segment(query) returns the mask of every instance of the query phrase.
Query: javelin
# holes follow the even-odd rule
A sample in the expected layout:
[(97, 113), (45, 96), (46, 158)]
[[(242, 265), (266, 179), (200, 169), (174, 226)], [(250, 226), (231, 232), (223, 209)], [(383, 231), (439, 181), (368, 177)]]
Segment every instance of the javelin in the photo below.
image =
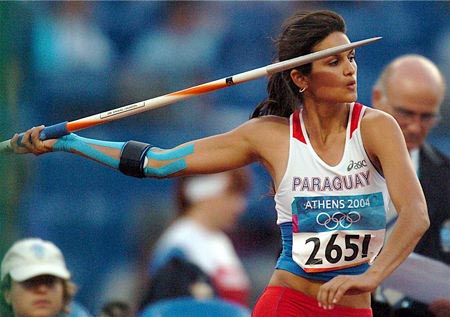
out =
[[(67, 121), (46, 127), (41, 131), (39, 136), (40, 140), (55, 139), (76, 131), (84, 129), (146, 111), (164, 106), (189, 98), (227, 87), (235, 85), (283, 71), (304, 65), (323, 58), (341, 53), (379, 40), (381, 36), (367, 39), (334, 47), (312, 53), (287, 60), (271, 64), (267, 66), (255, 69), (185, 89), (164, 95), (114, 109), (69, 122)], [(11, 153), (12, 149), (10, 145), (10, 140), (0, 141), (0, 153)]]

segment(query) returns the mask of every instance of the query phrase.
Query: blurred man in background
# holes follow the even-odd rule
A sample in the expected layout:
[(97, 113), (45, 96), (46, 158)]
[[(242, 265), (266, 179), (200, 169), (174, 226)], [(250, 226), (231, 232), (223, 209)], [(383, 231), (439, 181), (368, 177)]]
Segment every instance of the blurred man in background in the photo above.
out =
[[(450, 265), (450, 200), (450, 168), (448, 155), (426, 142), (427, 137), (433, 127), (439, 122), (442, 103), (445, 95), (446, 85), (443, 75), (432, 61), (420, 55), (405, 55), (399, 57), (386, 66), (373, 88), (372, 103), (374, 107), (390, 114), (397, 120), (403, 132), (410, 155), (422, 186), (427, 202), (431, 225), (416, 247), (414, 252), (440, 261)], [(448, 298), (427, 305), (406, 299), (402, 296), (396, 296), (395, 300), (386, 299), (389, 304), (393, 306), (395, 316), (450, 316), (450, 294)], [(392, 212), (388, 215), (387, 222), (392, 226), (396, 218), (396, 212), (391, 204)], [(378, 311), (374, 310), (375, 317)]]

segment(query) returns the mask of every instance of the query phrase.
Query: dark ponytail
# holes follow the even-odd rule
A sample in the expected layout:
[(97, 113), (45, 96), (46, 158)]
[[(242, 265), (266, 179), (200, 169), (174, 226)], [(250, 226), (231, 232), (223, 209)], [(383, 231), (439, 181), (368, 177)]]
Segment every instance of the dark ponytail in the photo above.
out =
[[(279, 37), (275, 42), (278, 53), (278, 57), (276, 61), (282, 61), (311, 53), (315, 45), (334, 32), (346, 32), (345, 22), (341, 16), (334, 12), (325, 10), (319, 11), (299, 11), (285, 21), (282, 27), (282, 31)], [(298, 87), (293, 82), (290, 75), (291, 70), (288, 70), (270, 75), (267, 88), (268, 97), (257, 105), (252, 114), (251, 118), (269, 115), (288, 117), (297, 109), (301, 106), (303, 99)], [(297, 67), (300, 72), (306, 76), (310, 74), (312, 69), (312, 63)]]
[(288, 70), (271, 75), (267, 86), (268, 98), (257, 105), (252, 114), (251, 118), (267, 115), (275, 115), (284, 117), (288, 117), (295, 109), (300, 102), (300, 96), (292, 91), (290, 85), (288, 78), (290, 75)]

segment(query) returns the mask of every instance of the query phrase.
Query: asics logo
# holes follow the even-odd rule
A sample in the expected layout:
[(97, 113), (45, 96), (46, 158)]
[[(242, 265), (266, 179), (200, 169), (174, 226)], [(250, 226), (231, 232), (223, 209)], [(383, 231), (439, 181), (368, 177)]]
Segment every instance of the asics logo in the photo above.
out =
[(349, 228), (352, 224), (360, 221), (361, 217), (359, 213), (355, 211), (352, 211), (347, 214), (341, 212), (337, 212), (330, 216), (328, 213), (322, 212), (317, 215), (316, 220), (317, 224), (324, 226), (328, 229), (331, 230), (335, 229), (339, 226), (344, 229)]
[(365, 167), (367, 167), (367, 164), (365, 160), (363, 158), (363, 160), (355, 162), (356, 161), (351, 160), (348, 166), (347, 167), (347, 171), (351, 171), (353, 169), (357, 170), (358, 169)]

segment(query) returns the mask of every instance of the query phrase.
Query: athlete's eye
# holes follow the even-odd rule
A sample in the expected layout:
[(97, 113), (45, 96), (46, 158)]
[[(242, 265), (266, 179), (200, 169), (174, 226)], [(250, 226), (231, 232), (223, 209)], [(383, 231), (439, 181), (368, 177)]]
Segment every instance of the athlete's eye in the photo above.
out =
[(355, 52), (354, 50), (350, 52), (348, 56), (348, 60), (351, 62), (355, 62)]
[(338, 60), (336, 59), (337, 60), (333, 60), (329, 62), (330, 67), (331, 66), (335, 66), (338, 65)]

